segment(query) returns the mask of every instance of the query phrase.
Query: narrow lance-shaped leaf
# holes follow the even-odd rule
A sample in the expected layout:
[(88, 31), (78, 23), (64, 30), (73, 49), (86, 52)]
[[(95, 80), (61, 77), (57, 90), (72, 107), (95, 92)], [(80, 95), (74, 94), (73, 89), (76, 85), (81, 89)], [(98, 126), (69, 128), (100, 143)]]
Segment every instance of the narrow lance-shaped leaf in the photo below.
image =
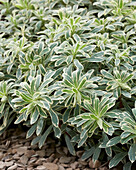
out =
[(41, 137), (39, 141), (39, 148), (41, 148), (44, 144), (46, 140), (52, 129), (52, 125), (51, 124)]

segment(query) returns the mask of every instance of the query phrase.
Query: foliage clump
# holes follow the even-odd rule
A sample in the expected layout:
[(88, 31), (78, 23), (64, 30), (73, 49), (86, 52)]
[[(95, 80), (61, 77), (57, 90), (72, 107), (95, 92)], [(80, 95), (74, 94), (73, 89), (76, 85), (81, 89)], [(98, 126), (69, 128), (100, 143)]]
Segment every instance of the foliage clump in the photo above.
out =
[(46, 139), (50, 133), (54, 133), (54, 136), (60, 139), (63, 135), (70, 153), (74, 155), (76, 147), (83, 147), (85, 151), (81, 158), (84, 160), (92, 156), (93, 161), (106, 159), (110, 160), (109, 165), (110, 168), (115, 167), (121, 160), (124, 165), (124, 169), (131, 169), (132, 163), (136, 161), (136, 96), (136, 74), (135, 70), (136, 54), (136, 2), (129, 0), (41, 0), (0, 0), (0, 96), (1, 100), (0, 107), (0, 135), (4, 132), (13, 121), (16, 124), (22, 123), (29, 128), (26, 137), (29, 138), (35, 133), (37, 137), (33, 139), (32, 144), (38, 144), (40, 148), (44, 145)]

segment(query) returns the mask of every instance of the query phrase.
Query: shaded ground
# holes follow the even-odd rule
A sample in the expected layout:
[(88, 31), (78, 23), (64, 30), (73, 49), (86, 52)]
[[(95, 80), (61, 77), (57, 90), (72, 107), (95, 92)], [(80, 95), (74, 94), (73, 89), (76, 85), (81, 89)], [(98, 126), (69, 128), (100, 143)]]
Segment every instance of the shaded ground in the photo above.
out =
[[(37, 145), (31, 146), (31, 142), (32, 138), (28, 139), (26, 139), (26, 132), (22, 131), (21, 132), (18, 128), (15, 132), (15, 129), (11, 129), (6, 132), (0, 138), (0, 170), (94, 170), (92, 169), (99, 170), (108, 170), (108, 169), (105, 164), (102, 165), (98, 160), (94, 165), (91, 159), (82, 162), (80, 158), (83, 152), (82, 150), (77, 152), (75, 156), (71, 156), (68, 152), (67, 148), (63, 146), (63, 148), (59, 142), (55, 143), (55, 140), (53, 140), (49, 138), (41, 150), (39, 149)], [(119, 168), (114, 168), (111, 170), (116, 170)]]

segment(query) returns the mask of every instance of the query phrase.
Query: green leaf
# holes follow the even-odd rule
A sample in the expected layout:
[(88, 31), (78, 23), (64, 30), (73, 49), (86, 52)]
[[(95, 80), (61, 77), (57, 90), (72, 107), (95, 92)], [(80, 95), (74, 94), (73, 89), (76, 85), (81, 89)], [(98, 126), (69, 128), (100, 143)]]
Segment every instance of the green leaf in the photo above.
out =
[(41, 133), (44, 127), (44, 119), (42, 118), (40, 118), (37, 123), (36, 131), (36, 135), (39, 136)]
[(41, 137), (42, 136), (38, 136), (32, 140), (31, 145), (36, 145), (39, 141)]
[(70, 108), (66, 109), (66, 111), (64, 113), (62, 119), (63, 117), (63, 123), (66, 123), (69, 118), (71, 110), (71, 108)]
[(123, 170), (132, 170), (132, 166), (131, 168), (132, 164), (131, 162), (127, 162), (123, 167)]
[(41, 75), (37, 75), (35, 83), (36, 89), (38, 89), (40, 85), (41, 81)]
[(70, 140), (70, 137), (68, 135), (64, 135), (66, 143), (67, 146), (69, 151), (72, 155), (76, 155), (76, 154), (73, 144)]
[(129, 79), (130, 81), (133, 76), (133, 74), (128, 75), (124, 80), (123, 78), (123, 83), (125, 83), (129, 81)]
[(63, 0), (64, 3), (67, 4), (69, 3), (69, 0)]
[(32, 99), (29, 95), (24, 93), (20, 93), (21, 98), (25, 101), (27, 102), (31, 102), (32, 100)]
[(38, 108), (38, 112), (43, 118), (47, 118), (47, 116), (46, 111), (39, 107), (36, 108)]
[(38, 50), (38, 54), (40, 54), (43, 50), (44, 46), (44, 42), (39, 42)]
[(84, 77), (80, 82), (79, 86), (78, 84), (78, 89), (81, 89), (84, 85), (86, 82), (86, 77)]
[(123, 8), (123, 4), (124, 6), (123, 0), (118, 0), (118, 2), (119, 8)]
[(118, 163), (128, 154), (125, 152), (120, 153), (116, 154), (110, 161), (109, 164), (109, 168), (116, 167), (114, 166), (118, 165)]
[(136, 159), (136, 144), (135, 143), (131, 145), (129, 149), (128, 156), (129, 156), (129, 160), (133, 163)]
[(97, 147), (97, 149), (96, 147), (92, 158), (93, 162), (96, 162), (94, 161), (98, 160), (99, 157), (101, 152), (101, 148)]
[(44, 144), (46, 140), (52, 129), (52, 125), (51, 124), (41, 137), (39, 141), (39, 148), (41, 148)]
[(92, 30), (90, 31), (93, 33), (97, 33), (101, 31), (104, 27), (103, 25), (101, 26), (99, 26), (95, 28)]
[(100, 116), (106, 115), (104, 114), (107, 112), (108, 108), (109, 105), (106, 105), (101, 109), (100, 114)]
[(108, 141), (107, 146), (108, 147), (114, 146), (115, 145), (120, 142), (121, 138), (120, 136), (115, 136), (117, 137), (114, 137)]
[(83, 65), (76, 59), (74, 59), (74, 63), (77, 68), (77, 69), (82, 70), (83, 70)]
[(39, 114), (37, 108), (35, 108), (33, 112), (32, 111), (30, 118), (31, 116), (30, 121), (30, 123), (31, 125), (35, 123), (37, 120), (39, 116)]
[(50, 108), (49, 113), (51, 117), (52, 122), (55, 127), (58, 127), (59, 123), (59, 120), (57, 114), (51, 109)]
[(6, 103), (5, 102), (1, 104), (0, 109), (0, 113), (2, 113), (4, 109)]
[(76, 34), (73, 35), (73, 36), (76, 42), (79, 43), (81, 42), (81, 38)]
[(100, 114), (99, 113), (99, 108), (100, 110), (99, 105), (99, 98), (96, 98), (94, 102), (94, 106), (96, 115)]
[(101, 72), (103, 76), (109, 79), (114, 79), (113, 75), (106, 71), (102, 69)]
[(55, 134), (56, 137), (59, 138), (61, 137), (61, 129), (59, 127), (53, 126), (53, 127)]
[(78, 146), (78, 148), (82, 146), (86, 141), (88, 137), (87, 133), (86, 133), (83, 138), (79, 141)]
[(38, 124), (34, 124), (28, 131), (26, 137), (27, 138), (31, 137), (34, 133), (36, 129), (37, 125)]
[(88, 110), (92, 113), (95, 114), (95, 110), (94, 109), (89, 102), (85, 100), (84, 103), (84, 104), (87, 109)]
[(4, 77), (4, 73), (0, 72), (0, 77)]
[(14, 123), (14, 124), (18, 124), (22, 122), (23, 120), (24, 122), (24, 114), (21, 114)]
[(90, 147), (92, 148), (88, 150), (84, 152), (84, 153), (81, 158), (83, 160), (85, 160), (91, 157), (93, 154), (95, 150), (95, 147)]

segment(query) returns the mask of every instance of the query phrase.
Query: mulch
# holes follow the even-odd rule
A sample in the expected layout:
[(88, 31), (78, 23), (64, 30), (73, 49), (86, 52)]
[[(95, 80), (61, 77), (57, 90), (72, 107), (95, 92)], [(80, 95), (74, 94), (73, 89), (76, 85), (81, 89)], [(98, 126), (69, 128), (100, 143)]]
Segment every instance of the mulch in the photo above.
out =
[[(86, 161), (82, 161), (81, 158), (82, 153), (83, 155), (83, 150), (80, 150), (76, 152), (76, 156), (72, 156), (70, 155), (66, 146), (62, 146), (62, 143), (59, 142), (54, 139), (48, 138), (44, 146), (40, 149), (39, 150), (38, 145), (35, 145), (31, 146), (31, 142), (34, 137), (32, 138), (26, 139), (26, 132), (17, 128), (16, 130), (14, 129), (10, 129), (5, 132), (0, 138), (0, 170), (108, 170), (106, 163), (102, 164), (100, 161), (96, 161), (94, 164), (90, 158)], [(118, 168), (114, 168), (111, 170), (118, 170)]]

